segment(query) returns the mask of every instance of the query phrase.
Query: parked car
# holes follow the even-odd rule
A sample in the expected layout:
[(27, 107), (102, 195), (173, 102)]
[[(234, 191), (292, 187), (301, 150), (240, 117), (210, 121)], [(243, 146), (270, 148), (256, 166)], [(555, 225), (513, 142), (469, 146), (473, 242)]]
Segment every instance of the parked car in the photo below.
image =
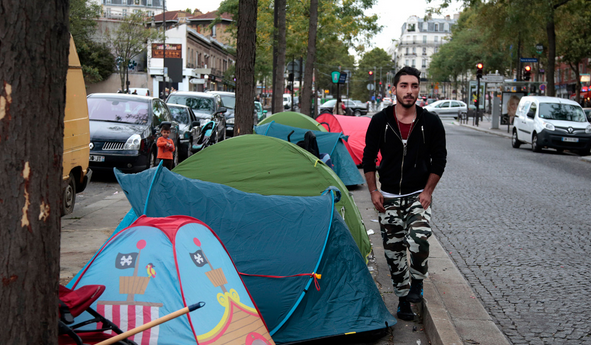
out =
[(283, 105), (284, 109), (290, 109), (291, 107), (292, 102), (291, 99), (291, 94), (283, 94)]
[[(366, 105), (357, 103), (351, 100), (341, 100), (345, 104), (347, 115), (352, 115), (357, 116), (366, 115), (368, 110)], [(336, 103), (336, 99), (333, 99), (326, 102), (319, 106), (319, 113), (332, 113), (334, 107)]]
[(167, 104), (174, 120), (179, 124), (179, 144), (177, 149), (178, 151), (178, 159), (179, 163), (189, 157), (191, 153), (190, 149), (194, 138), (200, 134), (201, 128), (200, 122), (191, 108), (185, 105), (173, 104)]
[(211, 132), (214, 134), (213, 142), (218, 142), (224, 140), (226, 137), (226, 119), (224, 115), (227, 111), (227, 108), (223, 106), (220, 95), (209, 92), (177, 91), (169, 95), (166, 102), (169, 104), (176, 104), (185, 105), (191, 108), (203, 128), (210, 121), (215, 122)]
[(262, 105), (260, 102), (256, 101), (254, 102), (255, 106), (255, 111), (257, 115), (257, 121), (259, 122), (266, 118), (267, 112), (267, 110), (264, 110)]
[(226, 132), (227, 136), (234, 136), (235, 107), (236, 99), (234, 92), (220, 91), (208, 91), (207, 93), (215, 94), (220, 96), (222, 101), (222, 106), (228, 109), (224, 115), (226, 119)]
[(384, 97), (386, 98), (383, 98), (383, 106), (385, 107), (389, 106), (394, 104), (393, 103), (392, 98), (388, 97)]
[[(171, 132), (170, 137), (178, 148), (179, 143), (178, 132), (178, 123), (174, 121), (167, 105), (160, 98), (113, 93), (95, 93), (87, 97), (90, 125), (90, 152), (89, 163), (93, 170), (110, 170), (115, 167), (125, 172), (137, 172), (157, 165), (157, 148), (156, 143), (161, 124), (167, 122), (171, 124)], [(175, 165), (178, 161), (178, 156), (175, 151), (174, 155)]]
[(424, 109), (441, 117), (458, 117), (459, 113), (463, 113), (467, 112), (468, 107), (465, 102), (454, 100), (440, 100), (424, 106)]
[(581, 106), (574, 101), (555, 97), (537, 96), (523, 96), (520, 101), (516, 112), (512, 137), (512, 144), (513, 148), (519, 148), (522, 143), (532, 144), (532, 150), (538, 152), (545, 148), (553, 148), (559, 151), (567, 150), (576, 151), (582, 155), (589, 155), (591, 150), (591, 126)]

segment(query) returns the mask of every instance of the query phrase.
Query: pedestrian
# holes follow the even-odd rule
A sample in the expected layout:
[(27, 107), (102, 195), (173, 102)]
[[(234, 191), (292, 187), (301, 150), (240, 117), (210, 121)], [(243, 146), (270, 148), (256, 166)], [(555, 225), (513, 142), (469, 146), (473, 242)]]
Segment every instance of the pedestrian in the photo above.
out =
[(163, 166), (167, 167), (169, 170), (173, 170), (173, 153), (175, 150), (175, 148), (173, 140), (169, 138), (171, 131), (171, 127), (170, 123), (163, 122), (161, 125), (160, 136), (157, 141), (158, 153), (157, 158), (163, 160)]
[(133, 95), (137, 95), (137, 91), (135, 88), (132, 93)]
[[(373, 116), (367, 130), (365, 147), (363, 157), (363, 167), (372, 202), (379, 213), (380, 228), (387, 262), (389, 267), (395, 295), (399, 297), (397, 316), (403, 320), (414, 320), (414, 315), (409, 302), (416, 303), (422, 301), (423, 280), (428, 276), (428, 264), (431, 210), (432, 194), (445, 169), (447, 152), (444, 127), (439, 117), (416, 105), (420, 86), (420, 71), (407, 65), (395, 75), (393, 89), (397, 103), (387, 107)], [(382, 157), (380, 167), (376, 169), (376, 158), (379, 150)], [(376, 170), (378, 170), (381, 190), (376, 187)], [(410, 253), (410, 270), (407, 261), (407, 248)]]

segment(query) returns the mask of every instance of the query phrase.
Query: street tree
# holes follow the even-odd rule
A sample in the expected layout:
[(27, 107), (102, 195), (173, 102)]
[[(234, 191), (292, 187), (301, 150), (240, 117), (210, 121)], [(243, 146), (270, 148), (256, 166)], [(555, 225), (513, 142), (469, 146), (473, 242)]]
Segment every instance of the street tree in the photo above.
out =
[[(369, 100), (373, 94), (377, 95), (381, 91), (385, 91), (387, 87), (387, 72), (395, 72), (395, 65), (390, 54), (388, 54), (383, 48), (375, 48), (370, 51), (366, 52), (361, 58), (355, 73), (361, 79), (359, 82), (355, 82), (352, 87), (354, 96), (362, 100)], [(374, 82), (371, 82), (372, 86), (375, 84), (375, 90), (371, 91), (367, 89), (367, 85), (370, 84), (368, 71), (373, 71)], [(382, 82), (380, 87), (380, 81)]]
[(164, 37), (162, 33), (153, 28), (146, 27), (146, 13), (140, 11), (129, 15), (123, 20), (120, 25), (111, 36), (110, 43), (113, 51), (119, 60), (118, 71), (120, 77), (122, 90), (127, 89), (128, 82), (127, 77), (128, 66), (133, 57), (146, 51), (148, 42), (162, 41)]
[(29, 1), (0, 0), (3, 17), (0, 21), (1, 42), (0, 49), (0, 143), (2, 150), (0, 192), (0, 217), (2, 221), (0, 232), (0, 344), (57, 344), (58, 286), (60, 250), (60, 223), (64, 116), (69, 46), (68, 13), (69, 1), (53, 1), (41, 3)]
[[(565, 9), (564, 22), (569, 22), (569, 26), (562, 28), (557, 32), (558, 44), (557, 50), (560, 56), (561, 61), (567, 64), (575, 74), (576, 80), (576, 86), (575, 91), (576, 97), (576, 101), (580, 103), (581, 84), (580, 77), (581, 73), (580, 66), (582, 60), (591, 56), (591, 37), (587, 34), (591, 29), (591, 5), (588, 1), (579, 0), (571, 2)], [(572, 28), (578, 28), (573, 31)]]
[(275, 113), (283, 111), (284, 73), (285, 66), (286, 34), (286, 0), (274, 0), (274, 23), (273, 46), (273, 84), (272, 101), (273, 107), (272, 112)]
[(318, 0), (310, 0), (309, 14), (308, 47), (304, 72), (303, 90), (302, 91), (300, 100), (301, 106), (300, 112), (307, 115), (314, 117), (314, 113), (311, 111), (312, 89), (313, 72), (316, 56), (316, 39), (318, 23)]
[(255, 77), (256, 39), (257, 0), (239, 0), (239, 13), (237, 21), (238, 32), (237, 43), (236, 80), (235, 133), (235, 135), (249, 134), (253, 134), (254, 117)]
[(89, 0), (71, 0), (69, 17), (70, 31), (76, 45), (77, 51), (82, 67), (84, 78), (87, 83), (95, 83), (106, 79), (112, 74), (115, 69), (115, 59), (109, 48), (106, 44), (93, 41), (93, 36), (96, 32), (97, 20), (100, 16), (101, 10), (101, 6)]

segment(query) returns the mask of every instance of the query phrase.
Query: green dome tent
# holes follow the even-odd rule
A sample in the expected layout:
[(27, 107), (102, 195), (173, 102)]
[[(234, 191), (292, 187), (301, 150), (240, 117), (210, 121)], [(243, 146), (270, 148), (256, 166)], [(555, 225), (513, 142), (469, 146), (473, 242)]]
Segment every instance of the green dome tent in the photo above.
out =
[(274, 121), (280, 124), (295, 127), (304, 129), (315, 130), (325, 132), (329, 132), (322, 125), (312, 118), (304, 114), (295, 112), (280, 112), (272, 115), (266, 118), (257, 125), (263, 125)]
[(310, 153), (293, 144), (283, 140), (271, 137), (259, 135), (243, 135), (220, 142), (198, 153), (191, 156), (176, 167), (172, 171), (185, 177), (223, 184), (245, 192), (256, 193), (264, 195), (313, 196), (319, 195), (330, 186), (336, 187), (341, 191), (342, 199), (334, 205), (336, 209), (344, 219), (363, 257), (367, 260), (367, 256), (371, 250), (371, 245), (360, 212), (345, 186), (335, 172)]

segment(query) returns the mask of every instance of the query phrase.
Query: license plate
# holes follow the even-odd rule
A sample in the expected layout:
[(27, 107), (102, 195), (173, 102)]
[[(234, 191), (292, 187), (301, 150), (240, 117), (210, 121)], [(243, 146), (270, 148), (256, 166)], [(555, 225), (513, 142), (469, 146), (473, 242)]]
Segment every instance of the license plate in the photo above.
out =
[(104, 162), (105, 158), (106, 157), (102, 156), (90, 155), (89, 157), (89, 161), (96, 162)]
[(579, 138), (565, 137), (563, 137), (562, 140), (564, 142), (579, 142)]

